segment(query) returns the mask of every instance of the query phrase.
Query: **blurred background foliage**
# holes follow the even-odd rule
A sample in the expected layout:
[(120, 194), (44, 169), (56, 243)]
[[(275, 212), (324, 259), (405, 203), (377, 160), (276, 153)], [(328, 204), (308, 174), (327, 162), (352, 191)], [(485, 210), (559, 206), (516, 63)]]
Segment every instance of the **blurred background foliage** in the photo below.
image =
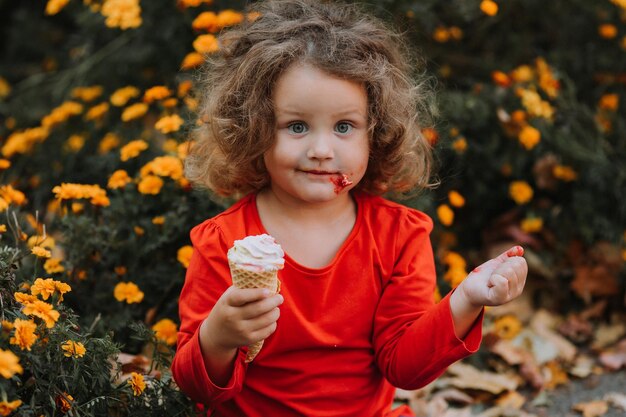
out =
[[(0, 379), (0, 415), (58, 415), (70, 409), (77, 415), (112, 413), (113, 403), (147, 415), (163, 413), (171, 404), (183, 404), (167, 370), (177, 319), (177, 300), (190, 254), (188, 231), (194, 225), (224, 209), (225, 203), (212, 202), (204, 191), (192, 189), (181, 173), (197, 106), (196, 75), (204, 54), (214, 53), (219, 46), (214, 35), (252, 17), (241, 14), (245, 1), (146, 0), (0, 0), (0, 207), (7, 212), (1, 243), (8, 258), (4, 261), (0, 368), (10, 353), (18, 357), (24, 371)], [(426, 66), (422, 68), (437, 81), (439, 115), (434, 126), (423, 127), (437, 154), (439, 187), (403, 202), (428, 212), (437, 222), (433, 234), (442, 294), (456, 286), (476, 264), (513, 242), (524, 244), (531, 270), (528, 287), (535, 291), (535, 302), (563, 312), (602, 298), (615, 310), (623, 310), (626, 249), (626, 140), (623, 103), (626, 80), (626, 0), (506, 0), (387, 0), (365, 3), (369, 9), (403, 32)], [(59, 363), (40, 364), (34, 353), (15, 342), (14, 319), (27, 317), (11, 291), (26, 293), (40, 276), (71, 285), (63, 304), (72, 324), (59, 324), (51, 329), (37, 321), (38, 342), (64, 339), (74, 325), (89, 330), (81, 336), (95, 357), (85, 372), (108, 373), (99, 388), (105, 407), (86, 406), (98, 395), (69, 384), (69, 377), (56, 378)], [(158, 367), (160, 385), (151, 384), (143, 401), (130, 401), (119, 376), (135, 371), (148, 377)], [(35, 246), (51, 251), (37, 263), (24, 261)], [(64, 411), (59, 395), (73, 388), (75, 405)], [(47, 391), (32, 381), (48, 373)], [(47, 343), (38, 352), (58, 352), (59, 346)], [(148, 400), (158, 387), (165, 402)], [(178, 412), (192, 413), (187, 402)]]

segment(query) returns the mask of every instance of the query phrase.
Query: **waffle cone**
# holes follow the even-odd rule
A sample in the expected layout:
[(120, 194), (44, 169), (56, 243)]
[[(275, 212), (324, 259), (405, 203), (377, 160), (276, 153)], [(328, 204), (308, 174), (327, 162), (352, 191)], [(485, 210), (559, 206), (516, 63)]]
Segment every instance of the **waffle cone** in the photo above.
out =
[[(242, 268), (231, 262), (229, 262), (233, 285), (238, 288), (246, 289), (249, 288), (265, 288), (269, 290), (274, 294), (280, 292), (280, 282), (277, 276), (277, 270), (263, 271), (259, 272)], [(261, 350), (264, 341), (262, 340), (248, 346), (248, 350), (245, 361), (247, 363), (251, 362)]]

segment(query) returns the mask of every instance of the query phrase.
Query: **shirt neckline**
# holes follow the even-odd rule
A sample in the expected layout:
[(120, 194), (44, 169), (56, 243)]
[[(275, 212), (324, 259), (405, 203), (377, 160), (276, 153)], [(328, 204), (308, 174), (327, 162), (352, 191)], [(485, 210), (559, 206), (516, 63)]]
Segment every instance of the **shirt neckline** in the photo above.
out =
[[(313, 268), (301, 264), (291, 257), (285, 251), (285, 264), (288, 265), (301, 272), (312, 276), (325, 274), (330, 270), (334, 268), (336, 264), (352, 241), (356, 237), (361, 225), (363, 216), (362, 197), (359, 192), (351, 194), (355, 202), (357, 211), (355, 223), (351, 231), (340, 247), (330, 263), (323, 267), (319, 268)], [(257, 203), (257, 194), (255, 193), (250, 195), (250, 202), (252, 219), (261, 233), (269, 234), (262, 223), (258, 210)]]

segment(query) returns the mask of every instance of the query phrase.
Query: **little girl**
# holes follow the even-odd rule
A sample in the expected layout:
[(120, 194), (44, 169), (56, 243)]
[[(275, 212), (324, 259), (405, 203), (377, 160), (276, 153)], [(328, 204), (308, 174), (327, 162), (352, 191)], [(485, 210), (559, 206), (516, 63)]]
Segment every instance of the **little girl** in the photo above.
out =
[[(220, 54), (210, 62), (201, 117), (205, 123), (187, 161), (187, 177), (220, 195), (241, 198), (231, 208), (191, 230), (194, 251), (179, 302), (181, 323), (177, 351), (171, 370), (182, 391), (208, 408), (208, 415), (263, 417), (314, 416), (389, 417), (395, 388), (418, 389), (438, 377), (450, 364), (476, 351), (480, 345), (483, 306), (504, 304), (521, 294), (527, 273), (522, 247), (515, 247), (475, 269), (454, 291), (435, 305), (435, 268), (429, 236), (433, 222), (425, 214), (382, 198), (384, 192), (404, 192), (429, 185), (430, 147), (420, 133), (419, 115), (427, 106), (421, 86), (410, 77), (413, 67), (398, 35), (354, 6), (323, 3), (313, 0), (267, 1), (253, 5), (260, 17), (222, 35)], [(266, 233), (272, 235), (285, 251), (285, 266), (279, 273), (281, 292), (272, 296), (260, 289), (233, 288), (226, 255), (235, 240)], [(246, 346), (265, 339), (263, 348), (252, 363), (245, 363)]]

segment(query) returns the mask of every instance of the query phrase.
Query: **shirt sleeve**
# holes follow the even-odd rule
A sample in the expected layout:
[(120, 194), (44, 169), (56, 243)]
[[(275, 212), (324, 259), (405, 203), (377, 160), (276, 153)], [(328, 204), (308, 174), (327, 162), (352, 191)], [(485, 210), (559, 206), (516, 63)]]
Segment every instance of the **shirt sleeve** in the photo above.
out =
[(411, 210), (399, 221), (395, 248), (393, 272), (384, 285), (382, 294), (375, 316), (373, 338), (377, 364), (388, 381), (397, 387), (405, 389), (417, 389), (432, 381), (444, 372), (447, 367), (456, 361), (477, 351), (482, 337), (482, 311), (463, 340), (456, 337), (450, 306), (450, 293), (435, 305), (434, 298), (436, 279), (434, 259), (429, 235), (432, 228), (432, 220), (426, 215), (415, 210)]
[(225, 387), (217, 386), (210, 378), (206, 370), (199, 340), (199, 327), (208, 315), (218, 299), (231, 284), (231, 280), (226, 255), (226, 245), (217, 226), (209, 221), (194, 228), (190, 234), (194, 248), (179, 301), (180, 328), (178, 334), (177, 350), (172, 363), (172, 375), (179, 386), (192, 400), (211, 406), (229, 399), (241, 391), (246, 369), (244, 352), (241, 348), (236, 356), (233, 374)]

